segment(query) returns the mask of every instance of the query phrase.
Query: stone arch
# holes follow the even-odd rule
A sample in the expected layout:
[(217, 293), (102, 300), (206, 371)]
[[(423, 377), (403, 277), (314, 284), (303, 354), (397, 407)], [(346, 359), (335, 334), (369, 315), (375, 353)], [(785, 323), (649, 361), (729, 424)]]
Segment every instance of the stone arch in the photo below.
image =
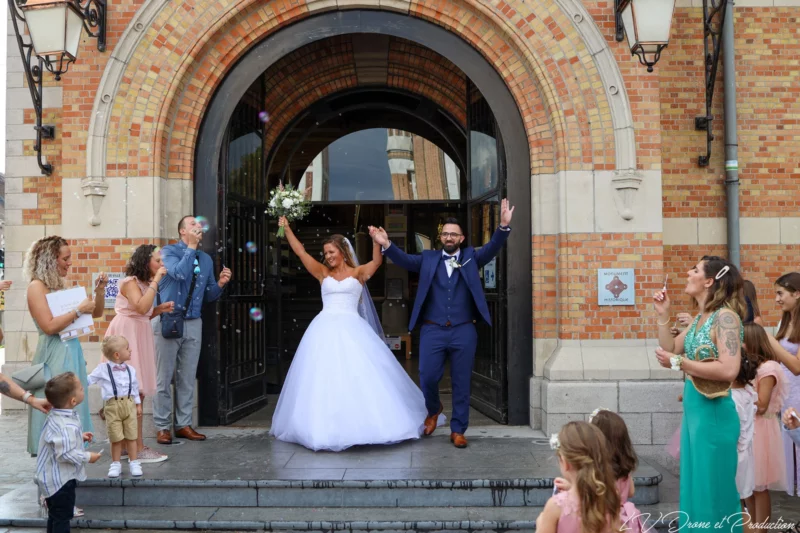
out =
[[(636, 156), (632, 117), (622, 76), (606, 41), (579, 0), (554, 0), (561, 10), (551, 13), (546, 6), (516, 6), (532, 10), (522, 14), (500, 1), (497, 11), (471, 0), (408, 3), (396, 0), (387, 8), (431, 21), (461, 34), (496, 66), (523, 111), (545, 105), (544, 120), (534, 113), (524, 116), (532, 158), (532, 174), (592, 166), (609, 170), (635, 170)], [(116, 161), (115, 172), (166, 176), (178, 170), (191, 171), (191, 159), (200, 115), (212, 91), (198, 86), (197, 79), (219, 81), (229, 68), (253, 44), (276, 29), (319, 12), (337, 8), (327, 0), (310, 0), (305, 4), (289, 6), (274, 2), (263, 6), (252, 0), (238, 0), (222, 11), (217, 3), (184, 32), (194, 44), (181, 50), (174, 40), (174, 15), (178, 10), (189, 11), (181, 2), (146, 0), (134, 17), (110, 57), (97, 92), (87, 139), (87, 179), (98, 181), (109, 175), (109, 153), (126, 154), (124, 148), (109, 143), (112, 125), (142, 134), (151, 154), (145, 168), (130, 169)], [(164, 51), (164, 55), (180, 55), (179, 68), (172, 71), (151, 68), (143, 74), (137, 61), (154, 48)], [(159, 124), (142, 124), (135, 110), (156, 106)], [(227, 35), (231, 40), (222, 59), (210, 44), (223, 40)], [(613, 157), (603, 153), (608, 131), (613, 132)], [(173, 145), (183, 151), (178, 164), (170, 159)], [(366, 7), (388, 7), (382, 1), (362, 0)], [(580, 36), (579, 42), (565, 34), (573, 27)], [(535, 165), (549, 157), (551, 161), (540, 169)], [(543, 154), (543, 145), (550, 143), (551, 153)], [(602, 108), (610, 108), (610, 117), (602, 115)], [(592, 135), (588, 128), (600, 129), (600, 135)], [(154, 94), (148, 100), (143, 88)], [(211, 59), (217, 62), (216, 68), (208, 65)], [(598, 80), (602, 89), (592, 89)], [(183, 102), (189, 95), (190, 105)]]

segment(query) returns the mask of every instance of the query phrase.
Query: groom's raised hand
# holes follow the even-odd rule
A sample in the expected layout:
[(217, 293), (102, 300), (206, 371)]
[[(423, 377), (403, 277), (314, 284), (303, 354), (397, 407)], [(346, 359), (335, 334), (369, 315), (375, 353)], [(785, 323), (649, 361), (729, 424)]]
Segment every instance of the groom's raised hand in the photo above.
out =
[(389, 245), (389, 240), (388, 236), (386, 232), (383, 228), (377, 228), (373, 226), (369, 226), (369, 233), (373, 240), (380, 245), (385, 248)]
[(511, 222), (513, 215), (514, 207), (510, 207), (508, 199), (503, 199), (501, 202), (501, 207), (500, 222), (502, 226), (509, 226)]

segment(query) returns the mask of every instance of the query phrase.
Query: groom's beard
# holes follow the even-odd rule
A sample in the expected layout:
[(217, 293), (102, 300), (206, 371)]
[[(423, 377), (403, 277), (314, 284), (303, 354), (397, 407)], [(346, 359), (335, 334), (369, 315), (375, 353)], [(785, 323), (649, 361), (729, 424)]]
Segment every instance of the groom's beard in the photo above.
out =
[(452, 255), (458, 251), (460, 247), (460, 245), (456, 243), (444, 243), (443, 245), (443, 249), (448, 255)]

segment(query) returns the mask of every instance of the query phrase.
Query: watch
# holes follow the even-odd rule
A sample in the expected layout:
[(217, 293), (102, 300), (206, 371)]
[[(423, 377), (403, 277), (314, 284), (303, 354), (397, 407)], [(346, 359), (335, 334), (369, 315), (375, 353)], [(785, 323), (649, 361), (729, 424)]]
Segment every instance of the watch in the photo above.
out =
[(510, 226), (501, 224), (500, 223), (499, 228), (500, 230), (504, 231), (508, 231), (511, 229)]
[(33, 396), (29, 391), (25, 391), (25, 393), (24, 393), (21, 401), (26, 404), (28, 403), (28, 399)]
[(81, 317), (82, 314), (78, 308), (75, 308), (74, 311), (76, 314), (76, 319)]

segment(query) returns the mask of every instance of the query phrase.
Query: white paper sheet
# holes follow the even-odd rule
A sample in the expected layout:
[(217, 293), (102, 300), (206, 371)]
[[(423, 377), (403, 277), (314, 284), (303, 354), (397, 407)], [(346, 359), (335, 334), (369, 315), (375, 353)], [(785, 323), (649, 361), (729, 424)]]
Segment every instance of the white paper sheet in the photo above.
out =
[[(87, 297), (86, 289), (83, 287), (76, 287), (71, 289), (50, 293), (46, 295), (49, 307), (53, 316), (58, 316), (66, 314), (77, 308)], [(59, 333), (62, 340), (67, 340), (94, 332), (94, 322), (90, 312), (89, 314), (83, 314), (74, 322), (70, 324)]]

